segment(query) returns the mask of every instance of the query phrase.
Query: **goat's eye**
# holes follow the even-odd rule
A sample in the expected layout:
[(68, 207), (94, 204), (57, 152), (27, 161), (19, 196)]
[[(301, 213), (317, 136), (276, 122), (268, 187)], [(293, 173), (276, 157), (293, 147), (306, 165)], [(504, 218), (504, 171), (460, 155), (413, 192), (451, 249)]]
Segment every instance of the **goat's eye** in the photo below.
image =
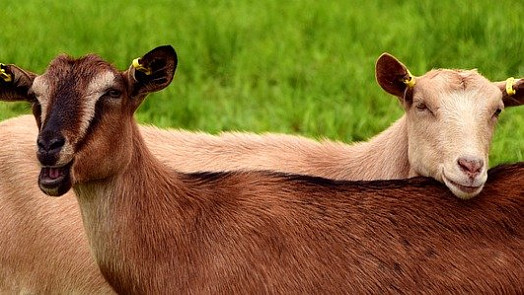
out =
[(502, 111), (502, 110), (503, 109), (499, 108), (494, 112), (493, 117), (497, 118), (500, 114)]
[(422, 114), (430, 114), (434, 116), (434, 114), (432, 110), (423, 102), (419, 102), (415, 104), (416, 111), (417, 111)]
[(418, 103), (416, 106), (417, 110), (422, 111), (428, 110), (428, 108), (426, 104), (422, 103)]
[(113, 98), (119, 98), (121, 96), (122, 92), (118, 90), (114, 89), (111, 89), (107, 91), (105, 95), (108, 97)]

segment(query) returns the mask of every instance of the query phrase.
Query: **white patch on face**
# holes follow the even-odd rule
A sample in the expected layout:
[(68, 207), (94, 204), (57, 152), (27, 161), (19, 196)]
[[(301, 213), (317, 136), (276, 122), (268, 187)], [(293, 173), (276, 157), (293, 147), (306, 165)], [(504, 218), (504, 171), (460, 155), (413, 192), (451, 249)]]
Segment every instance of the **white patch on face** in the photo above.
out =
[(34, 79), (31, 89), (35, 95), (41, 107), (41, 119), (40, 117), (41, 122), (44, 122), (47, 113), (49, 97), (49, 85), (45, 78), (41, 76), (39, 76)]
[[(84, 102), (82, 113), (80, 120), (80, 126), (78, 132), (75, 137), (78, 139), (84, 137), (91, 122), (95, 114), (95, 106), (98, 100), (104, 93), (109, 88), (113, 85), (115, 77), (114, 73), (106, 71), (106, 72), (101, 73), (90, 82), (85, 93), (85, 97), (82, 101)], [(65, 165), (69, 163), (74, 153), (74, 143), (68, 140), (69, 136), (66, 136), (66, 141), (63, 147), (57, 162), (57, 166)]]
[(74, 149), (69, 140), (66, 139), (66, 141), (60, 152), (59, 157), (56, 163), (56, 166), (59, 167), (67, 165), (71, 160), (74, 153)]
[(81, 121), (79, 132), (79, 138), (84, 137), (86, 133), (91, 121), (95, 114), (95, 106), (99, 98), (114, 84), (115, 76), (114, 72), (107, 71), (97, 75), (89, 84), (86, 91), (85, 96), (83, 109)]

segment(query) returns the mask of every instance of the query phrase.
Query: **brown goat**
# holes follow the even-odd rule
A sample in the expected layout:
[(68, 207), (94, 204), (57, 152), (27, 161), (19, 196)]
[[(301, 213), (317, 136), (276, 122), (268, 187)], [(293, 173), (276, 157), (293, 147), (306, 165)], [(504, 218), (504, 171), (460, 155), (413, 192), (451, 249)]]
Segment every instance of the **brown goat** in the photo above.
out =
[(61, 55), (53, 61), (44, 75), (29, 79), (29, 87), (34, 94), (33, 109), (39, 128), (37, 157), (43, 167), (38, 178), (40, 188), (49, 195), (62, 195), (73, 187), (78, 199), (93, 253), (104, 275), (118, 293), (330, 293), (379, 293), (418, 290), (435, 293), (445, 291), (459, 293), (497, 292), (518, 294), (523, 292), (521, 271), (523, 267), (521, 227), (524, 188), (522, 163), (497, 170), (491, 175), (490, 182), (478, 198), (469, 202), (460, 201), (435, 181), (426, 179), (367, 182), (341, 182), (318, 178), (266, 172), (243, 172), (184, 174), (173, 170), (160, 163), (147, 149), (132, 115), (147, 94), (164, 88), (171, 82), (176, 65), (176, 54), (170, 46), (156, 48), (140, 59), (141, 64), (152, 71), (151, 75), (132, 69), (121, 73), (95, 55), (75, 60)]
[[(498, 115), (503, 108), (521, 105), (524, 101), (523, 91), (524, 79), (518, 79), (515, 84), (516, 94), (507, 95), (505, 82), (491, 82), (474, 70), (432, 70), (420, 77), (412, 76), (406, 66), (386, 52), (376, 61), (376, 79), (383, 89), (399, 98), (407, 113), (389, 128), (368, 141), (350, 145), (326, 140), (319, 142), (303, 137), (278, 134), (225, 133), (218, 136), (184, 131), (146, 130), (146, 142), (171, 142), (165, 145), (158, 144), (153, 151), (155, 155), (172, 153), (171, 162), (182, 172), (252, 169), (268, 170), (317, 176), (340, 180), (360, 180), (397, 179), (418, 176), (429, 176), (445, 184), (459, 198), (471, 198), (480, 192), (487, 177), (488, 158), (492, 135)], [(28, 86), (22, 86), (11, 91), (2, 89), (2, 99), (9, 100), (27, 96)], [(13, 70), (22, 77), (32, 80), (36, 75), (13, 66), (7, 68)], [(188, 155), (195, 156), (187, 162)]]

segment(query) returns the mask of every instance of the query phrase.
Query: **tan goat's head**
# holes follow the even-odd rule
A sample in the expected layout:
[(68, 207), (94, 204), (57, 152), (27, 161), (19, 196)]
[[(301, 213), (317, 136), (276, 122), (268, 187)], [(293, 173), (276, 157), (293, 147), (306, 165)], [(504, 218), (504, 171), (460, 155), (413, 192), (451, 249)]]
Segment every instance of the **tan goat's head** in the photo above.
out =
[(506, 82), (491, 82), (474, 70), (450, 70), (446, 69), (432, 70), (420, 77), (412, 76), (406, 67), (394, 57), (386, 53), (380, 56), (376, 64), (376, 78), (381, 87), (389, 93), (399, 97), (406, 112), (408, 147), (408, 155), (413, 174), (432, 177), (445, 184), (456, 196), (466, 199), (473, 197), (481, 191), (487, 178), (488, 158), (493, 132), (500, 112), (506, 107), (519, 105), (524, 102), (524, 80), (520, 79), (510, 85), (516, 93), (506, 92)]
[(59, 196), (67, 192), (75, 182), (103, 179), (114, 174), (131, 160), (132, 138), (129, 133), (133, 129), (128, 125), (134, 123), (132, 115), (148, 93), (163, 89), (171, 83), (177, 64), (177, 56), (172, 46), (163, 46), (154, 49), (142, 57), (127, 70), (120, 72), (113, 66), (95, 55), (88, 55), (77, 60), (62, 54), (52, 61), (43, 75), (38, 76), (11, 65), (6, 67), (6, 72), (13, 76), (12, 82), (6, 84), (0, 96), (4, 100), (27, 100), (32, 102), (32, 107), (39, 129), (39, 135), (37, 141), (37, 157), (42, 166), (38, 182), (42, 191), (48, 195)]

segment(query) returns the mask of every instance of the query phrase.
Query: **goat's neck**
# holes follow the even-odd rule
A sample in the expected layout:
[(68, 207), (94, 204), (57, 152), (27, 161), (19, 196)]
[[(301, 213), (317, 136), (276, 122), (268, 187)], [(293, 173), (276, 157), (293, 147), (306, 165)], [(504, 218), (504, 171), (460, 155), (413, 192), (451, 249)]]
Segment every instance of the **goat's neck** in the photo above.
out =
[(340, 144), (325, 145), (326, 151), (319, 153), (328, 157), (323, 159), (323, 163), (316, 164), (319, 169), (325, 169), (332, 166), (333, 170), (326, 173), (332, 178), (337, 178), (349, 180), (401, 179), (412, 176), (410, 164), (408, 158), (408, 141), (406, 119), (405, 115), (387, 129), (369, 140), (370, 141), (356, 143), (352, 145)]
[[(121, 174), (102, 180), (79, 184), (74, 187), (80, 206), (84, 223), (92, 250), (102, 272), (108, 281), (119, 291), (125, 292), (133, 290), (135, 282), (142, 282), (149, 277), (161, 278), (163, 269), (174, 269), (183, 265), (155, 265), (147, 262), (159, 261), (172, 262), (175, 257), (179, 242), (173, 237), (183, 237), (186, 229), (182, 225), (182, 220), (192, 212), (190, 205), (179, 197), (187, 194), (180, 193), (183, 187), (178, 185), (179, 181), (175, 172), (164, 166), (149, 153), (136, 127), (133, 132), (133, 153), (131, 161)], [(133, 291), (141, 294), (142, 289)], [(124, 286), (122, 290), (117, 287)]]

